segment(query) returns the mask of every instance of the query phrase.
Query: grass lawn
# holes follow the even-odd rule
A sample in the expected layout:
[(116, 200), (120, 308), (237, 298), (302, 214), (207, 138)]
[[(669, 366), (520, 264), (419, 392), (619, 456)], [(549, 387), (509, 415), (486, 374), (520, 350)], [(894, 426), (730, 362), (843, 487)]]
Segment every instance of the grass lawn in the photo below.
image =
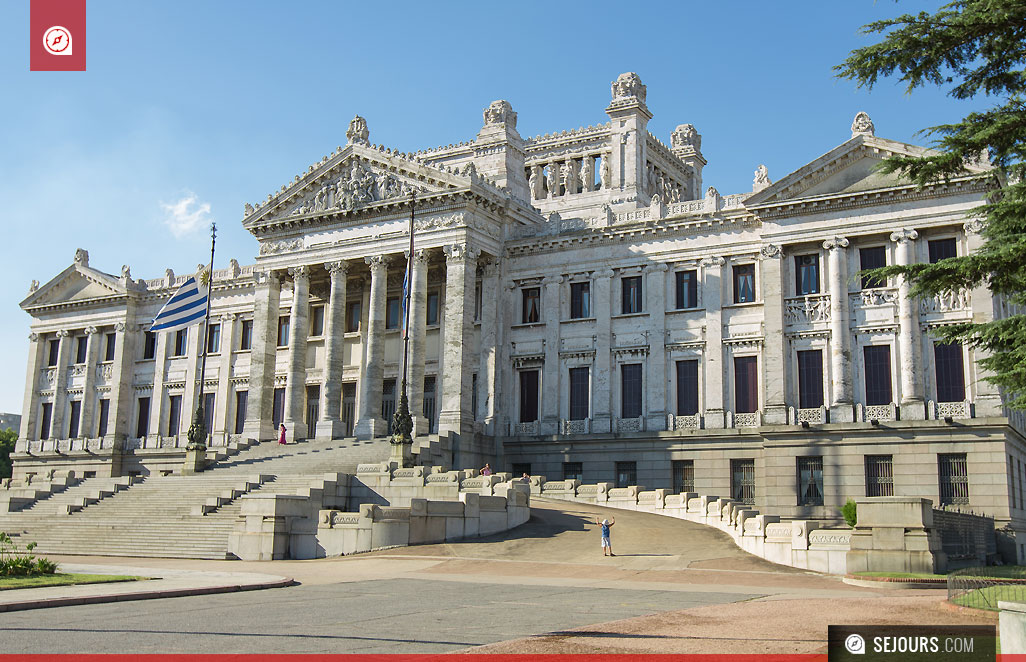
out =
[(0, 591), (6, 590), (68, 585), (134, 581), (150, 579), (146, 577), (90, 574), (68, 574), (59, 573), (55, 574), (39, 575), (24, 577), (0, 577)]
[(947, 576), (943, 574), (919, 573), (895, 572), (859, 572), (853, 574), (859, 577), (892, 578), (937, 579), (943, 579)]
[(1022, 602), (1026, 597), (1026, 586), (1020, 585), (996, 585), (973, 590), (951, 599), (952, 603), (962, 606), (999, 612), (998, 601), (1005, 601)]

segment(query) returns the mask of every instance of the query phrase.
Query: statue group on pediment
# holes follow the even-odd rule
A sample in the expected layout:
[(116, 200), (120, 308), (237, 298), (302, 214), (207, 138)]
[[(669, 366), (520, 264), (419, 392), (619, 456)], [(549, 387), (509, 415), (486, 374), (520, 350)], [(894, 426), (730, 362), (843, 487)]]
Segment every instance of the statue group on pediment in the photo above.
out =
[(315, 193), (314, 197), (303, 201), (293, 208), (290, 215), (298, 215), (336, 209), (344, 211), (350, 211), (362, 205), (378, 201), (410, 196), (417, 189), (411, 184), (389, 173), (376, 173), (359, 161), (351, 161), (343, 170), (338, 180), (324, 185)]

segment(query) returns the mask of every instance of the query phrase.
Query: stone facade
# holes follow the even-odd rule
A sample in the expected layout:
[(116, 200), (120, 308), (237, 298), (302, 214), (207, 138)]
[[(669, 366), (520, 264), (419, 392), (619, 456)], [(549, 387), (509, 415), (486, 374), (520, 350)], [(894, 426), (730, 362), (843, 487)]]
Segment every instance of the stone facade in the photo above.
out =
[[(211, 342), (202, 391), (213, 400), (210, 443), (274, 438), (280, 420), (291, 438), (381, 436), (397, 403), (402, 348), (400, 316), (411, 201), (416, 194), (416, 243), (411, 282), (410, 402), (417, 434), (452, 432), (452, 467), (478, 467), (486, 461), (558, 479), (603, 480), (742, 497), (779, 516), (836, 520), (839, 504), (874, 490), (956, 503), (986, 512), (1014, 531), (1026, 530), (1026, 448), (1022, 416), (1005, 410), (998, 390), (983, 380), (976, 349), (936, 347), (933, 331), (946, 324), (1007, 314), (1006, 306), (983, 289), (912, 301), (905, 282), (873, 283), (858, 276), (863, 267), (967, 254), (980, 245), (979, 224), (965, 216), (995, 184), (986, 165), (968, 164), (966, 175), (919, 190), (873, 168), (889, 154), (924, 154), (924, 149), (878, 137), (868, 114), (858, 113), (847, 141), (774, 183), (765, 165), (756, 168), (752, 190), (725, 196), (703, 182), (702, 137), (691, 123), (677, 126), (666, 145), (649, 132), (645, 85), (631, 72), (613, 81), (607, 123), (529, 138), (519, 136), (516, 113), (506, 100), (489, 104), (476, 139), (412, 154), (373, 144), (366, 119), (354, 117), (344, 146), (323, 157), (257, 205), (246, 204), (243, 225), (259, 242), (256, 264), (213, 271), (212, 317), (219, 339)], [(125, 457), (181, 447), (199, 395), (200, 334), (146, 336), (148, 321), (189, 274), (135, 280), (126, 265), (117, 276), (97, 270), (80, 249), (72, 265), (21, 302), (34, 319), (15, 475), (100, 457), (116, 475)]]

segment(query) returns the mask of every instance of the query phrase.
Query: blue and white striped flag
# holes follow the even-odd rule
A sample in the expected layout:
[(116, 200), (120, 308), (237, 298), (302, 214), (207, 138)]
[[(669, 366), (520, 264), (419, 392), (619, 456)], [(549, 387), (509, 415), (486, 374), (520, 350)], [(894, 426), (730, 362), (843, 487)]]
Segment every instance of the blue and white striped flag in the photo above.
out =
[(200, 288), (194, 277), (190, 277), (178, 290), (170, 300), (163, 306), (154, 319), (150, 331), (177, 331), (202, 321), (205, 315), (207, 300), (207, 291)]

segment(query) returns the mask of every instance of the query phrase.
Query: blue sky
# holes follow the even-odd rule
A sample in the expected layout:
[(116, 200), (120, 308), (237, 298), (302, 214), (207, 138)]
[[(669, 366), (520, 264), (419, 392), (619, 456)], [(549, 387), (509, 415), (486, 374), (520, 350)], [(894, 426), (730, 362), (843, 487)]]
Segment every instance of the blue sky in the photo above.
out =
[(139, 2), (91, 0), (88, 5), (88, 72), (28, 72), (28, 0), (0, 2), (0, 193), (6, 254), (0, 265), (5, 286), (0, 293), (0, 411), (21, 412), (30, 318), (17, 307), (33, 278), (44, 283), (70, 264), (77, 246), (90, 251), (90, 265), (113, 274), (129, 263), (134, 277), (157, 277), (169, 267), (185, 273), (207, 258), (209, 221), (218, 221), (218, 268), (233, 258), (251, 264), (257, 244), (241, 227), (243, 203), (260, 200), (341, 144), (349, 121), (357, 112), (368, 119), (371, 140), (406, 152), (474, 138), (482, 122), (481, 111), (494, 99), (507, 98), (519, 115), (518, 128), (524, 137), (606, 121), (610, 82), (622, 71), (637, 71), (648, 88), (651, 131), (666, 143), (675, 125), (692, 122), (703, 136), (705, 183), (726, 194), (750, 190), (754, 168), (764, 162), (774, 181), (846, 140), (854, 113), (869, 111), (879, 136), (923, 144), (917, 129), (958, 119), (971, 108), (931, 88), (907, 96), (900, 85), (887, 80), (871, 93), (833, 77), (831, 69), (852, 49), (874, 40), (857, 34), (860, 26), (873, 20), (939, 6), (934, 2), (655, 2), (635, 3), (327, 2), (209, 1)]

